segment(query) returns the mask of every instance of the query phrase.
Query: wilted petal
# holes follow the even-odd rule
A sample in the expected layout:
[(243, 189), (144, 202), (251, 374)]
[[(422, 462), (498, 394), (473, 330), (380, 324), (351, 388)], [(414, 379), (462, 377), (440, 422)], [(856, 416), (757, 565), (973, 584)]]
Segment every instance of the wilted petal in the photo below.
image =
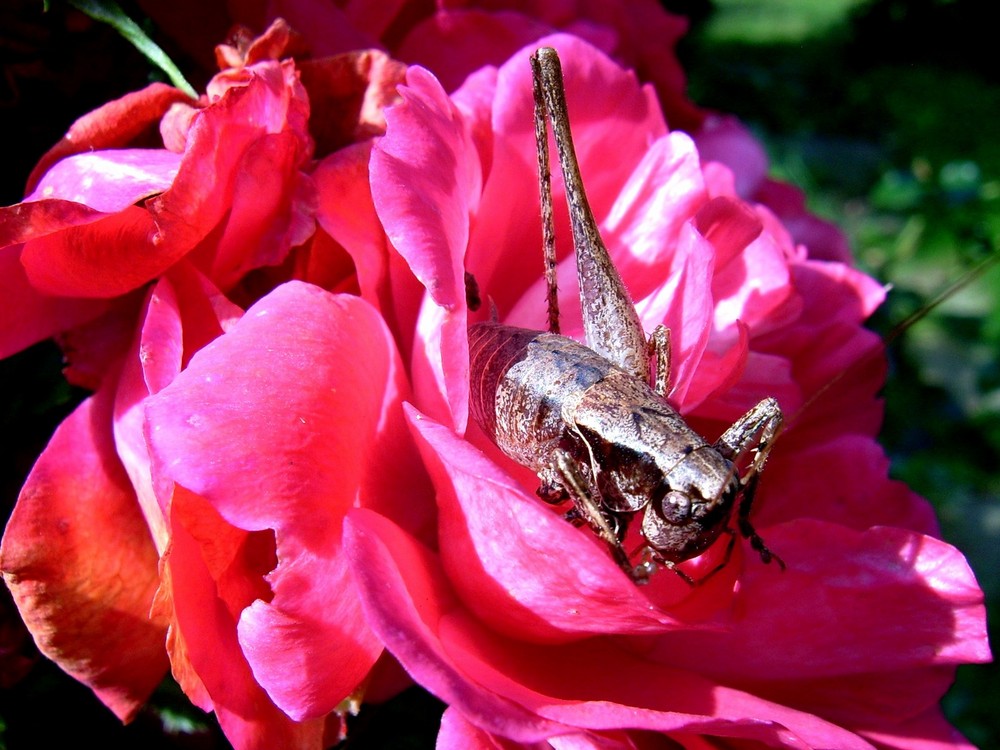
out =
[(157, 555), (133, 493), (115, 453), (110, 433), (110, 388), (87, 400), (60, 426), (30, 474), (5, 531), (0, 557), (0, 567), (24, 620), (43, 653), (88, 687), (123, 721), (130, 720), (162, 678), (167, 666), (164, 650), (165, 623), (150, 619), (149, 615), (157, 582)]
[(305, 240), (311, 232), (314, 207), (309, 200), (308, 180), (299, 170), (311, 154), (312, 142), (308, 134), (308, 102), (291, 60), (282, 63), (266, 62), (215, 77), (209, 87), (210, 105), (196, 113), (186, 137), (185, 149), (176, 179), (170, 189), (146, 203), (156, 226), (150, 238), (153, 245), (178, 258), (204, 243), (204, 252), (195, 255), (197, 264), (221, 289), (226, 289), (250, 268), (281, 262), (290, 247)]

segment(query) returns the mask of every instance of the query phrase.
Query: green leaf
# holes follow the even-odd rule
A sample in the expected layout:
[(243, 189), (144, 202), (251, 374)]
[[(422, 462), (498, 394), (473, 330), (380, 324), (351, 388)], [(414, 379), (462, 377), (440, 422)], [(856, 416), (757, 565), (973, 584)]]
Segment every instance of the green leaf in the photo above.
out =
[(128, 17), (117, 3), (112, 0), (70, 0), (71, 5), (97, 21), (108, 24), (115, 29), (152, 63), (164, 72), (173, 85), (192, 98), (197, 98), (197, 92), (186, 80), (181, 72), (160, 47), (147, 36), (137, 24)]

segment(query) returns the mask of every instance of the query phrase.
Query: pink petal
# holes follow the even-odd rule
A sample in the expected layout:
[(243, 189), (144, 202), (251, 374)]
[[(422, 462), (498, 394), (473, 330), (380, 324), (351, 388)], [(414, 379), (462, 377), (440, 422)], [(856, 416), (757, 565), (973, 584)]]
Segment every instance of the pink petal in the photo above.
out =
[[(470, 241), (467, 264), (479, 282), (482, 293), (493, 297), (502, 314), (511, 308), (518, 297), (541, 273), (541, 228), (538, 204), (531, 75), (527, 59), (537, 46), (548, 45), (558, 49), (562, 62), (575, 145), (588, 196), (599, 223), (604, 220), (635, 167), (642, 162), (650, 144), (667, 131), (651, 90), (639, 88), (632, 73), (625, 70), (578, 38), (558, 34), (543, 38), (516, 54), (498, 72), (493, 109), (493, 159)], [(572, 247), (566, 203), (558, 172), (553, 164), (553, 197), (559, 257), (569, 256)], [(607, 144), (615, 143), (613, 155)]]
[(869, 745), (853, 734), (824, 721), (720, 685), (691, 672), (672, 670), (649, 662), (645, 656), (634, 656), (601, 638), (563, 645), (516, 642), (494, 633), (459, 607), (435, 558), (386, 519), (369, 512), (354, 511), (345, 523), (345, 540), (363, 596), (366, 617), (407, 670), (420, 682), (481, 729), (523, 743), (574, 732), (570, 727), (609, 730), (627, 728), (669, 732), (695, 732), (726, 737), (741, 737), (797, 748), (816, 746), (871, 749)]
[(655, 141), (644, 154), (623, 186), (601, 227), (603, 236), (613, 255), (616, 266), (634, 298), (641, 299), (651, 293), (660, 274), (656, 269), (669, 262), (687, 223), (707, 198), (701, 173), (699, 157), (689, 137), (682, 133), (672, 133)]
[[(895, 526), (934, 536), (938, 535), (939, 529), (932, 506), (900, 482), (888, 481), (889, 461), (881, 447), (870, 437), (862, 435), (841, 435), (817, 444), (800, 445), (792, 433), (790, 441), (780, 440), (761, 480), (759, 508), (755, 512), (757, 522), (765, 525), (792, 518), (807, 517), (830, 521), (862, 531), (873, 525)], [(817, 466), (828, 476), (836, 481), (816, 481)]]
[(131, 720), (164, 675), (167, 665), (164, 649), (164, 622), (150, 619), (149, 614), (157, 581), (157, 556), (144, 521), (105, 427), (110, 419), (110, 390), (89, 398), (60, 426), (29, 476), (5, 531), (0, 558), (5, 580), (40, 650), (74, 677), (88, 686), (123, 721)]
[[(399, 403), (405, 386), (392, 340), (375, 312), (357, 297), (329, 295), (312, 286), (291, 282), (254, 305), (227, 335), (198, 353), (177, 380), (149, 401), (150, 438), (163, 470), (178, 483), (208, 499), (229, 523), (246, 530), (275, 529), (279, 565), (268, 578), (275, 597), (245, 611), (240, 622), (240, 637), (257, 679), (288, 714), (299, 717), (325, 714), (359, 683), (381, 650), (359, 614), (353, 587), (345, 583), (339, 555), (341, 517), (355, 502), (401, 508), (403, 517), (413, 517), (427, 507), (413, 491), (420, 475), (398, 476), (388, 467), (413, 450), (404, 441)], [(310, 667), (308, 674), (288, 674), (287, 663), (293, 658)], [(273, 647), (276, 636), (284, 641), (283, 649)], [(235, 366), (253, 361), (253, 369)]]
[(188, 264), (182, 263), (170, 271), (169, 276), (159, 280), (148, 295), (141, 330), (124, 362), (115, 399), (114, 430), (117, 452), (132, 483), (160, 554), (166, 550), (168, 540), (169, 490), (157, 493), (145, 433), (145, 401), (151, 393), (157, 393), (172, 382), (192, 354), (222, 333), (222, 328), (243, 313), (230, 303), (202, 276)]
[[(470, 216), (478, 204), (481, 176), (477, 153), (456, 109), (431, 75), (419, 68), (411, 68), (407, 74), (407, 87), (400, 90), (404, 102), (387, 111), (387, 133), (373, 149), (371, 165), (372, 192), (376, 210), (390, 240), (442, 311), (439, 320), (423, 322), (422, 329), (434, 329), (434, 336), (414, 352), (422, 358), (414, 365), (416, 382), (424, 371), (427, 379), (435, 383), (443, 403), (430, 407), (442, 419), (449, 413), (459, 429), (464, 429), (467, 413), (468, 351), (466, 333), (464, 258), (468, 237)], [(439, 317), (433, 310), (426, 314)]]
[(488, 733), (468, 721), (456, 707), (448, 707), (442, 716), (440, 728), (435, 746), (437, 750), (498, 750), (502, 745)]
[(59, 199), (85, 205), (99, 212), (114, 213), (169, 188), (176, 174), (180, 161), (179, 155), (160, 149), (124, 149), (119, 150), (94, 151), (70, 156), (55, 164), (42, 178), (35, 190), (25, 201), (31, 201)]
[(733, 685), (742, 686), (756, 694), (849, 725), (869, 725), (871, 721), (904, 718), (935, 704), (950, 682), (952, 664), (988, 660), (982, 595), (961, 553), (943, 542), (899, 529), (877, 526), (862, 533), (824, 522), (804, 519), (763, 529), (768, 545), (786, 560), (786, 572), (748, 560), (733, 611), (735, 616), (728, 630), (664, 633), (651, 657), (673, 667), (687, 668)]
[(923, 714), (907, 721), (902, 721), (881, 729), (868, 729), (861, 732), (880, 747), (895, 748), (902, 750), (976, 750), (974, 746), (964, 737), (944, 718), (939, 707), (935, 706)]

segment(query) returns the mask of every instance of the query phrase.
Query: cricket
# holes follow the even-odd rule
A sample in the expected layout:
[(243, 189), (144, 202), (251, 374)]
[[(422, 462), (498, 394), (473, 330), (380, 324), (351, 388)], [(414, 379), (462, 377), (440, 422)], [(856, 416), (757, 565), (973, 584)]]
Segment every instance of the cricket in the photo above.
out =
[[(757, 483), (783, 419), (776, 399), (762, 399), (711, 444), (692, 429), (666, 399), (670, 378), (669, 330), (659, 325), (647, 339), (630, 297), (600, 235), (584, 190), (572, 140), (560, 62), (555, 49), (541, 48), (531, 57), (548, 316), (547, 332), (504, 326), (495, 319), (470, 325), (470, 405), (473, 418), (503, 453), (538, 474), (538, 496), (552, 505), (572, 503), (565, 519), (577, 525), (587, 525), (607, 545), (610, 555), (632, 581), (642, 585), (660, 568), (674, 570), (687, 584), (697, 583), (675, 566), (704, 553), (724, 533), (731, 539), (724, 560), (701, 581), (727, 565), (738, 531), (765, 562), (785, 566), (754, 529), (750, 517)], [(560, 334), (547, 123), (551, 123), (568, 202), (583, 318), (586, 345)], [(622, 542), (630, 524), (641, 513), (641, 547), (630, 554)]]

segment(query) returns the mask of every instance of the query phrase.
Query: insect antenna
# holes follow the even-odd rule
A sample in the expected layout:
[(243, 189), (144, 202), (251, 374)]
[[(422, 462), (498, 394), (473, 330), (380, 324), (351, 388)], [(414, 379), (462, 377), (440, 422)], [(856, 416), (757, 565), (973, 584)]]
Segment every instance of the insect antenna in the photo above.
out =
[(897, 339), (911, 327), (972, 282), (1000, 261), (1000, 251), (995, 251), (964, 273), (956, 280), (935, 295), (933, 299), (892, 327), (881, 339), (882, 346), (865, 351), (856, 361), (833, 377), (811, 395), (778, 429), (774, 437), (776, 439), (786, 426), (792, 425), (812, 406), (853, 371), (873, 361), (882, 354), (887, 346)]

